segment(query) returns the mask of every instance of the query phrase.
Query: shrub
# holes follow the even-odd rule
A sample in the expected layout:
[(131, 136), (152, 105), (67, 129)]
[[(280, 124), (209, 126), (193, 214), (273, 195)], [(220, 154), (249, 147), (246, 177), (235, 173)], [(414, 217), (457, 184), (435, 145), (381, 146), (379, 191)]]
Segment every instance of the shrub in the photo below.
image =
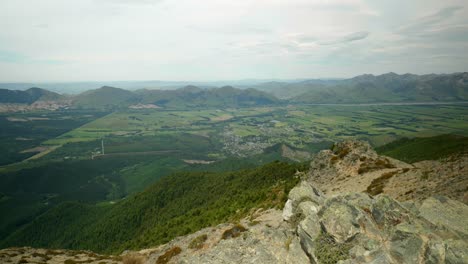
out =
[(207, 240), (208, 236), (207, 237), (206, 233), (195, 238), (190, 242), (188, 247), (192, 249), (201, 249), (203, 246), (205, 241)]
[(222, 235), (222, 239), (236, 238), (236, 237), (240, 236), (241, 233), (247, 231), (247, 229), (243, 226), (239, 224), (236, 224), (235, 226), (231, 228), (226, 230)]
[(377, 195), (383, 192), (383, 188), (384, 188), (387, 181), (396, 174), (397, 174), (397, 171), (393, 171), (382, 174), (380, 177), (379, 177), (373, 180), (369, 186), (367, 187), (366, 192), (370, 194), (371, 195)]
[(315, 255), (319, 261), (319, 263), (328, 264), (334, 264), (342, 260), (348, 259), (349, 251), (352, 247), (352, 244), (347, 242), (343, 243), (337, 243), (331, 236), (323, 232), (316, 238), (315, 243), (317, 246), (315, 250)]
[(387, 159), (378, 159), (376, 160), (368, 160), (360, 165), (360, 167), (358, 171), (359, 174), (361, 174), (365, 173), (382, 169), (393, 168), (395, 168), (395, 166), (391, 164), (389, 160)]
[(173, 257), (181, 253), (181, 248), (177, 246), (174, 247), (166, 251), (163, 255), (159, 256), (156, 262), (156, 264), (165, 264), (169, 262)]

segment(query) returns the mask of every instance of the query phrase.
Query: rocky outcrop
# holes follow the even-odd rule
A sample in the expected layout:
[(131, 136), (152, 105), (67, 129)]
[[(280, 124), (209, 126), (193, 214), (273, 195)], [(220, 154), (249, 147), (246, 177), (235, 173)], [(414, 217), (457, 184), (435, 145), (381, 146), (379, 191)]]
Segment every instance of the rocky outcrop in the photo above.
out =
[(157, 248), (137, 252), (149, 258), (147, 263), (157, 263), (162, 257), (177, 248), (179, 253), (171, 257), (168, 263), (348, 263), (468, 263), (468, 249), (466, 227), (468, 208), (465, 204), (441, 196), (426, 199), (421, 203), (406, 202), (402, 203), (386, 195), (380, 195), (373, 197), (366, 193), (351, 193), (327, 197), (307, 181), (303, 181), (289, 192), (288, 200), (282, 212), (277, 210), (258, 211), (236, 224), (225, 224), (205, 229), (188, 236), (178, 238)]
[(315, 199), (311, 208), (310, 194), (302, 191), (306, 189), (314, 189), (307, 182), (303, 182), (292, 190), (288, 202), (292, 207), (285, 207), (284, 219), (296, 227), (296, 232), (302, 247), (309, 257), (312, 263), (379, 263), (468, 263), (468, 248), (466, 232), (466, 222), (468, 211), (468, 205), (442, 197), (428, 198), (419, 206), (412, 204), (405, 205), (385, 195), (380, 195), (374, 198), (365, 193), (356, 193), (340, 195), (328, 198)]
[(236, 224), (224, 224), (211, 228), (207, 228), (190, 235), (178, 238), (168, 243), (157, 248), (140, 251), (139, 254), (148, 256), (148, 263), (158, 263), (158, 259), (166, 253), (174, 248), (180, 248), (180, 253), (173, 257), (169, 263), (253, 263), (308, 263), (309, 259), (301, 247), (300, 240), (295, 234), (294, 230), (282, 220), (282, 211), (270, 209), (265, 211), (260, 210)]
[(408, 164), (388, 157), (378, 155), (367, 142), (351, 140), (335, 144), (331, 150), (326, 150), (319, 152), (311, 163), (311, 168), (306, 180), (327, 195), (334, 195), (352, 192), (365, 192), (371, 195), (386, 194), (400, 201), (412, 200), (420, 201), (435, 195), (442, 195), (461, 202), (468, 204), (468, 155), (454, 156), (436, 161), (424, 161), (412, 164)]

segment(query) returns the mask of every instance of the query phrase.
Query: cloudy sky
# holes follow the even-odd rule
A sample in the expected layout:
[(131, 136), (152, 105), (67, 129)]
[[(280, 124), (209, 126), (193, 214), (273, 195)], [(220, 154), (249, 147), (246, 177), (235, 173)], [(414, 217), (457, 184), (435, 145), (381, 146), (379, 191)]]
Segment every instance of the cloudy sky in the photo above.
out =
[(463, 0), (255, 0), (26, 0), (0, 0), (0, 82), (82, 81), (129, 80), (219, 80), (242, 79), (348, 77), (364, 73), (378, 74), (392, 71), (398, 73), (447, 73), (468, 70), (468, 1)]

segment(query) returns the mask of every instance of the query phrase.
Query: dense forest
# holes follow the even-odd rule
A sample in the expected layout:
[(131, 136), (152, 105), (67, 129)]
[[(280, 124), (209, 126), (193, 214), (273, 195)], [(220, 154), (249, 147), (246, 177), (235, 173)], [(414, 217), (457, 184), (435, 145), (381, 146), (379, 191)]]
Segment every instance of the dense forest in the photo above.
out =
[(9, 236), (0, 243), (0, 247), (19, 246), (27, 245), (37, 247), (80, 249), (87, 249), (106, 253), (119, 252), (123, 250), (149, 247), (170, 241), (174, 237), (191, 233), (203, 228), (228, 221), (234, 221), (248, 214), (252, 208), (282, 208), (290, 189), (296, 185), (299, 179), (298, 172), (307, 170), (308, 164), (291, 164), (278, 161), (256, 168), (230, 172), (183, 172), (163, 177), (143, 192), (130, 196), (115, 203), (102, 203), (95, 205), (76, 202), (66, 202), (48, 211)]

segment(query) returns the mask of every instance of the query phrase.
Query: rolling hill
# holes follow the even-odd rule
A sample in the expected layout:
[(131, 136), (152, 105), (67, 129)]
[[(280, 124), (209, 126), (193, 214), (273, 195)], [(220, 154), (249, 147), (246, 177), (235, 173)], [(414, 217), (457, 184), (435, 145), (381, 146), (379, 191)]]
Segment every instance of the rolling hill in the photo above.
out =
[(155, 104), (159, 106), (174, 108), (179, 107), (243, 107), (250, 106), (271, 105), (279, 102), (279, 100), (272, 95), (264, 92), (253, 89), (238, 89), (231, 86), (225, 86), (220, 88), (204, 89), (194, 86), (186, 86), (176, 90), (145, 90), (139, 91), (139, 94), (142, 98), (142, 102), (147, 103)]
[(82, 108), (105, 109), (112, 108), (125, 107), (135, 103), (139, 102), (140, 98), (132, 92), (127, 90), (106, 86), (94, 90), (90, 90), (73, 97), (73, 104), (75, 107)]
[(34, 87), (26, 90), (25, 91), (17, 90), (0, 89), (0, 103), (8, 103), (27, 104), (31, 104), (37, 101), (52, 101), (56, 100), (63, 99), (63, 96), (57, 93), (52, 92), (41, 88)]
[(173, 90), (139, 90), (134, 92), (114, 87), (105, 86), (98, 89), (90, 90), (73, 97), (73, 106), (78, 108), (107, 109), (127, 108), (131, 105), (142, 103), (143, 104), (152, 104), (166, 108), (216, 107), (241, 107), (265, 105), (273, 104), (280, 101), (270, 94), (252, 89), (247, 89), (243, 90), (227, 86), (219, 88), (203, 89), (196, 86), (187, 86)]

